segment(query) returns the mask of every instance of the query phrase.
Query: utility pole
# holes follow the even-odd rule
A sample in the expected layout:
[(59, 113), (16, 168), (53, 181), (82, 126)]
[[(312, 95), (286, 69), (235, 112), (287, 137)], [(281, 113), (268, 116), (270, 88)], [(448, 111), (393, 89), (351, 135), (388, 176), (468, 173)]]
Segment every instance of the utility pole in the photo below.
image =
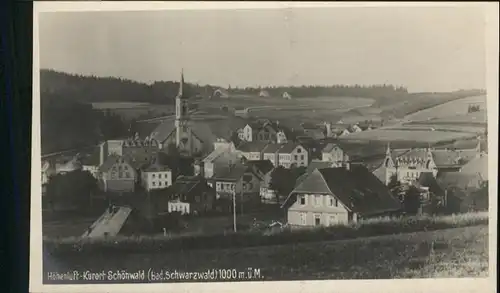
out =
[(233, 193), (233, 224), (234, 232), (237, 232), (236, 217), (236, 192), (235, 190), (231, 193)]

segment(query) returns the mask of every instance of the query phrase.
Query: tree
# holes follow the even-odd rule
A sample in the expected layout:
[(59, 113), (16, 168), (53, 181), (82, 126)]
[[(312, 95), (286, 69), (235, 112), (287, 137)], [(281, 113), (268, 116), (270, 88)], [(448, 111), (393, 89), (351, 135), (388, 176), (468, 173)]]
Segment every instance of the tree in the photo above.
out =
[(409, 215), (415, 215), (419, 213), (421, 206), (420, 192), (419, 191), (415, 186), (409, 186), (408, 190), (406, 191), (403, 203), (404, 212)]
[(299, 177), (305, 173), (305, 167), (301, 167), (289, 169), (280, 166), (275, 168), (271, 174), (270, 189), (275, 191), (277, 199), (277, 202), (279, 202), (280, 196), (288, 195), (294, 188), (296, 182)]
[(47, 191), (46, 196), (50, 206), (53, 210), (55, 202), (56, 203), (70, 207), (74, 207), (79, 210), (84, 210), (92, 208), (92, 197), (96, 192), (98, 187), (97, 185), (97, 181), (88, 171), (77, 170), (64, 174), (58, 174), (50, 178), (49, 182), (47, 184)]

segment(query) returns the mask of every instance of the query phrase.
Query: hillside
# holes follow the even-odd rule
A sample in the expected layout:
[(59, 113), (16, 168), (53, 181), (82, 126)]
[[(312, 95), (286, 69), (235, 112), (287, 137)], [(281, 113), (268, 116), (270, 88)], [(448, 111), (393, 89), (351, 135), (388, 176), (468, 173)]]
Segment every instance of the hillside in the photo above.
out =
[[(43, 99), (45, 93), (50, 93), (62, 96), (70, 97), (76, 101), (88, 103), (95, 102), (140, 102), (156, 104), (174, 104), (174, 99), (178, 92), (179, 83), (176, 81), (156, 82), (150, 85), (126, 79), (111, 77), (101, 77), (76, 75), (44, 69), (40, 73), (40, 91)], [(186, 83), (185, 90), (189, 96), (211, 94), (215, 87), (210, 85), (202, 86)]]

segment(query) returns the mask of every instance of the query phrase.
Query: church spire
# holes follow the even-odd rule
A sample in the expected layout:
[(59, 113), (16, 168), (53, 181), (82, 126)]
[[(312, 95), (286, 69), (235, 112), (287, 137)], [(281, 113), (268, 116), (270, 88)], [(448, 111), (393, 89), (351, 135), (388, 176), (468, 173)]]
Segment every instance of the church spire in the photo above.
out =
[(184, 80), (183, 69), (181, 69), (181, 77), (179, 85), (179, 89), (177, 97), (180, 98), (184, 98)]

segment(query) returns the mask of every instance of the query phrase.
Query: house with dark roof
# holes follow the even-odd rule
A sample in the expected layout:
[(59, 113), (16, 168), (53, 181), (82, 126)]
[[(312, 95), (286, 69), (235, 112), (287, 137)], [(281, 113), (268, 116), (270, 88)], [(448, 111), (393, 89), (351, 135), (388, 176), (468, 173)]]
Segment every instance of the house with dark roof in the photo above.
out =
[(271, 161), (267, 160), (261, 160), (257, 161), (248, 161), (246, 164), (254, 169), (260, 176), (260, 192), (259, 192), (262, 203), (276, 203), (276, 198), (274, 190), (270, 189), (270, 185), (272, 173), (275, 168)]
[(294, 166), (297, 167), (307, 167), (309, 161), (309, 157), (308, 152), (303, 146), (297, 143), (291, 142), (282, 145), (282, 147), (277, 150), (278, 157), (277, 158), (278, 160), (277, 165), (286, 168), (290, 168)]
[(145, 190), (150, 191), (154, 189), (160, 189), (165, 188), (171, 186), (173, 181), (172, 174), (172, 170), (168, 166), (161, 164), (159, 159), (156, 159), (148, 165), (144, 166), (141, 170), (141, 184)]
[(217, 166), (215, 169), (214, 175), (209, 179), (209, 183), (211, 186), (215, 186), (216, 194), (216, 199), (229, 199), (230, 201), (234, 197), (241, 202), (255, 201), (259, 202), (260, 183), (261, 179), (258, 173), (251, 167), (239, 162), (229, 162), (229, 164)]
[(202, 214), (213, 210), (215, 199), (215, 190), (211, 187), (210, 187), (205, 178), (198, 176), (179, 176), (174, 183), (168, 190), (170, 194), (167, 206), (167, 212), (180, 212), (183, 214)]
[(268, 144), (267, 142), (259, 141), (252, 141), (248, 142), (244, 142), (240, 144), (237, 148), (246, 159), (250, 161), (255, 160), (262, 160), (263, 155), (263, 151), (264, 149)]
[(263, 160), (269, 160), (275, 167), (278, 166), (279, 159), (278, 156), (278, 150), (284, 145), (280, 144), (270, 143), (272, 144), (269, 144), (264, 148), (262, 152), (262, 156)]
[(115, 155), (114, 154), (107, 157), (106, 161), (99, 168), (99, 174), (100, 172), (104, 191), (117, 192), (133, 192), (135, 189), (135, 185), (138, 180), (138, 173), (127, 157)]
[(364, 167), (357, 167), (352, 169), (340, 168), (332, 168), (316, 169), (310, 173), (300, 182), (296, 186), (286, 199), (282, 207), (287, 209), (288, 224), (294, 226), (328, 226), (355, 222), (359, 219), (385, 215), (399, 211), (401, 207), (399, 200), (393, 197), (389, 189)]

